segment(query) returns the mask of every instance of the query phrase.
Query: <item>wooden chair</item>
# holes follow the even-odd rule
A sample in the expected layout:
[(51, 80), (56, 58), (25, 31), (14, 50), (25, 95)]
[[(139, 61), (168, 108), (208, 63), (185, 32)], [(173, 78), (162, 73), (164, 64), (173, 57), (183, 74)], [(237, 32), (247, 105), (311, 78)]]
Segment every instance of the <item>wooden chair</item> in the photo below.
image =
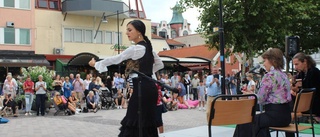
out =
[(278, 137), (278, 131), (290, 132), (295, 133), (297, 137), (299, 136), (299, 131), (302, 131), (308, 129), (312, 129), (312, 133), (313, 137), (315, 137), (314, 131), (314, 127), (313, 123), (314, 122), (310, 122), (310, 126), (308, 125), (299, 125), (298, 119), (301, 114), (301, 112), (308, 112), (308, 113), (310, 120), (311, 121), (313, 120), (312, 109), (314, 94), (316, 90), (315, 88), (305, 88), (307, 89), (303, 89), (297, 94), (294, 106), (293, 115), (292, 113), (293, 119), (293, 123), (286, 127), (272, 127), (268, 128), (272, 131), (276, 131), (277, 132), (276, 136)]
[[(212, 102), (210, 107), (209, 114), (207, 117), (208, 123), (208, 127), (209, 137), (211, 137), (211, 126), (214, 125), (222, 125), (239, 124), (252, 123), (254, 119), (256, 111), (257, 97), (255, 94), (248, 94), (244, 95), (220, 95), (215, 98)], [(221, 99), (228, 98), (241, 98), (244, 97), (254, 97), (252, 98), (243, 99), (235, 100), (223, 100)], [(251, 131), (254, 133), (254, 130)]]

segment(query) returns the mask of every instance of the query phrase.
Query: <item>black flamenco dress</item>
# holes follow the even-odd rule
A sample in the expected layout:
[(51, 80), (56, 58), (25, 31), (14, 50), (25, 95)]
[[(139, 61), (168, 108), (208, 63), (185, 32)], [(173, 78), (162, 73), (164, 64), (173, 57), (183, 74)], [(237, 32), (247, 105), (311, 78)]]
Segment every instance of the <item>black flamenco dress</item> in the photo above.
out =
[[(158, 137), (158, 134), (156, 122), (156, 107), (157, 99), (158, 95), (156, 86), (153, 82), (142, 77), (138, 77), (141, 79), (141, 111), (141, 115), (142, 137)], [(139, 125), (138, 102), (139, 104), (138, 97), (138, 86), (139, 78), (132, 78), (133, 86), (133, 92), (129, 102), (126, 115), (121, 122), (122, 127), (120, 128), (120, 132), (119, 137), (139, 137)], [(137, 43), (146, 47), (146, 51), (143, 57), (137, 60), (128, 60), (126, 68), (126, 75), (128, 75), (132, 69), (138, 70), (151, 78), (153, 68), (154, 58), (152, 51), (152, 46), (148, 44), (144, 41)]]

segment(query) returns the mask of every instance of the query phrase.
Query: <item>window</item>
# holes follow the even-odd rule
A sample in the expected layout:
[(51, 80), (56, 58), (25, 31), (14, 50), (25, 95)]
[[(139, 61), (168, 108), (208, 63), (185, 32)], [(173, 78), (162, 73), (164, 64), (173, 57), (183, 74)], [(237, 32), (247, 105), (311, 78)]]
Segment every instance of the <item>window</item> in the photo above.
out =
[(47, 0), (36, 0), (37, 4), (36, 2), (36, 7), (39, 8), (48, 8), (48, 5)]
[(74, 42), (82, 42), (82, 30), (80, 29), (75, 29), (74, 32)]
[(38, 8), (52, 9), (55, 10), (61, 10), (61, 0), (35, 0), (35, 7)]
[(96, 43), (98, 43), (102, 44), (103, 43), (102, 39), (103, 41), (102, 36), (102, 31), (98, 31), (96, 37)]
[(3, 41), (1, 39), (0, 41), (2, 41), (1, 43), (7, 44), (24, 45), (30, 45), (31, 41), (30, 43), (31, 34), (30, 29), (23, 29), (7, 28), (3, 28), (4, 31), (0, 32), (3, 34), (0, 34), (2, 37), (2, 35), (4, 36)]
[(67, 42), (72, 42), (72, 36), (73, 38), (72, 29), (68, 28), (65, 28), (64, 31), (64, 41)]
[(5, 0), (3, 1), (4, 3), (4, 7), (15, 7), (15, 0)]
[(59, 4), (57, 0), (49, 0), (49, 5), (50, 7), (48, 8), (53, 9), (59, 10)]
[(28, 29), (20, 29), (20, 44), (29, 45), (30, 45), (30, 30)]
[(173, 30), (171, 32), (171, 38), (176, 38), (177, 36), (176, 32), (177, 31)]
[[(118, 44), (118, 32), (113, 33), (115, 34), (114, 37), (114, 42), (112, 43), (117, 44)], [(122, 42), (122, 34), (120, 31), (119, 36), (119, 43), (121, 46)]]
[(188, 35), (188, 31), (183, 31), (183, 36), (187, 36)]
[(13, 28), (4, 28), (4, 43), (7, 44), (15, 44), (15, 29)]
[(160, 31), (159, 34), (160, 37), (165, 38), (166, 38), (166, 32), (162, 31)]
[(225, 62), (227, 63), (231, 63), (231, 57), (229, 55), (226, 59), (225, 57)]
[(107, 30), (106, 35), (106, 39), (105, 39), (107, 44), (112, 44), (112, 32), (108, 32)]
[(92, 30), (85, 30), (85, 42), (88, 43), (92, 43)]
[(19, 8), (24, 9), (30, 9), (30, 0), (19, 0), (19, 5), (20, 3)]

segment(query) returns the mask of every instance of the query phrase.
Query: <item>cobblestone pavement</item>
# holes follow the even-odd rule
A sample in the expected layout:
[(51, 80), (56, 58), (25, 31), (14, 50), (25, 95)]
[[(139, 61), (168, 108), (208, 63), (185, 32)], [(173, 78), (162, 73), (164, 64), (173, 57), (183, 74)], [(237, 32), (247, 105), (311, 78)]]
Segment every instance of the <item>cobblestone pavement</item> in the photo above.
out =
[[(0, 136), (3, 137), (57, 137), (86, 137), (90, 136), (99, 137), (116, 137), (119, 133), (120, 122), (126, 113), (126, 109), (106, 110), (100, 110), (96, 113), (91, 112), (87, 113), (81, 113), (78, 115), (67, 116), (63, 115), (53, 116), (55, 110), (51, 109), (47, 115), (43, 116), (38, 116), (34, 115), (30, 116), (25, 116), (23, 112), (20, 111), (19, 117), (13, 117), (11, 116), (7, 117), (10, 121), (6, 124), (0, 124), (0, 129), (1, 131)], [(205, 111), (198, 111), (198, 109), (170, 111), (163, 114), (165, 132), (175, 131), (183, 129), (206, 125)]]

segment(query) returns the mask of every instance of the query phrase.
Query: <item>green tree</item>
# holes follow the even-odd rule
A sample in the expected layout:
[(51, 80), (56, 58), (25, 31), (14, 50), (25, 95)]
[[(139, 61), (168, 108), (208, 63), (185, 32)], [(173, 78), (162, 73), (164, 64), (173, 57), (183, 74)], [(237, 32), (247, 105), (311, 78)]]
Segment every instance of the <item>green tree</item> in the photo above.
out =
[[(320, 39), (319, 35), (320, 29), (319, 23), (320, 17), (320, 0), (222, 0), (223, 6), (224, 31), (226, 47), (229, 48), (234, 46), (234, 52), (245, 52), (249, 57), (254, 55), (256, 53), (260, 53), (271, 47), (276, 47), (285, 51), (285, 36), (295, 35), (300, 36), (300, 51), (311, 53), (317, 51), (320, 46)], [(199, 9), (200, 15), (199, 19), (201, 22), (198, 28), (197, 32), (201, 34), (209, 40), (207, 42), (210, 48), (216, 47), (215, 48), (219, 49), (219, 33), (214, 33), (213, 28), (219, 26), (219, 0), (180, 0), (181, 7), (188, 8), (194, 7)]]

